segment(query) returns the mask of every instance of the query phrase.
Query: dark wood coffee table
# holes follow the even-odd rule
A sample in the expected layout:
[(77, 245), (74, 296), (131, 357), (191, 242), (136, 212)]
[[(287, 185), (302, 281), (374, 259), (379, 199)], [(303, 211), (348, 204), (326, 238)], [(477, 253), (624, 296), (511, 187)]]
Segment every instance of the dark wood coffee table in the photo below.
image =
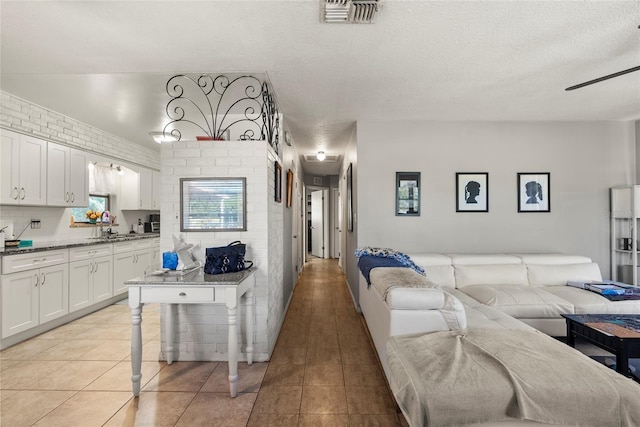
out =
[(575, 348), (575, 338), (579, 337), (599, 347), (612, 353), (616, 356), (616, 371), (626, 376), (632, 376), (630, 371), (628, 362), (629, 358), (640, 357), (640, 314), (593, 314), (575, 315), (563, 314), (567, 324), (567, 344)]

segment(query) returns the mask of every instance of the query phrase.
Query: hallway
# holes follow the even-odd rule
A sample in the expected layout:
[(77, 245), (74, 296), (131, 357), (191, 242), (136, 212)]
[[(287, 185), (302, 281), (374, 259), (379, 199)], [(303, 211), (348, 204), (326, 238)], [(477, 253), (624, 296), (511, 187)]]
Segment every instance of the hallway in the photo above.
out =
[(347, 426), (406, 426), (403, 416), (397, 413), (361, 318), (355, 310), (337, 261), (313, 258), (306, 264), (297, 286), (271, 359), (269, 363), (239, 364), (239, 395), (234, 400), (228, 396), (227, 367), (226, 362), (177, 362), (171, 365), (157, 361), (160, 336), (159, 305), (149, 305), (144, 307), (142, 392), (139, 399), (132, 399), (130, 377), (130, 319), (127, 305), (116, 304), (0, 352), (0, 426), (88, 427), (93, 426)]

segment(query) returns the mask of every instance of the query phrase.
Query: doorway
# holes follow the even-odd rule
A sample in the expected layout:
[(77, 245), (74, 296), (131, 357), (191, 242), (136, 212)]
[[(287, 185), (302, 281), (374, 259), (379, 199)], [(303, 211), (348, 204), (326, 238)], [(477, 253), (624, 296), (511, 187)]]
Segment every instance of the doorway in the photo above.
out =
[(324, 191), (322, 190), (311, 191), (311, 214), (310, 239), (311, 255), (320, 258), (325, 258), (324, 225)]

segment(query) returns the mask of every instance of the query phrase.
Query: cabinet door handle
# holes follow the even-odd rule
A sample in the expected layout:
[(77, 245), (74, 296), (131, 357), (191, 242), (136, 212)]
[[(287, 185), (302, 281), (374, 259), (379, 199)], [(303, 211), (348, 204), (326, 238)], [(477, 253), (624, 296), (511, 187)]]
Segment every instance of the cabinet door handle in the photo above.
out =
[(42, 280), (40, 285), (42, 286), (40, 287), (44, 286), (46, 280), (46, 276), (43, 272), (41, 275)]
[(89, 274), (93, 274), (94, 270), (94, 263), (90, 263), (90, 269)]
[[(19, 196), (19, 191), (18, 187), (14, 187), (12, 191), (11, 199), (17, 200)], [(14, 193), (15, 191), (15, 196), (13, 195)]]
[(65, 202), (69, 202), (69, 192), (65, 192)]
[(97, 273), (99, 266), (99, 265), (96, 261), (95, 264), (95, 268), (94, 273)]
[(34, 287), (37, 287), (39, 283), (39, 276), (36, 272), (36, 274), (34, 274), (35, 282)]
[(75, 197), (74, 193), (71, 193), (71, 202), (73, 203), (75, 201)]
[(186, 296), (186, 293), (185, 292), (181, 292), (180, 291), (179, 296), (184, 297)]
[(20, 200), (24, 200), (26, 195), (26, 191), (25, 191), (24, 187), (21, 187), (21, 191), (20, 192), (22, 196), (21, 196)]

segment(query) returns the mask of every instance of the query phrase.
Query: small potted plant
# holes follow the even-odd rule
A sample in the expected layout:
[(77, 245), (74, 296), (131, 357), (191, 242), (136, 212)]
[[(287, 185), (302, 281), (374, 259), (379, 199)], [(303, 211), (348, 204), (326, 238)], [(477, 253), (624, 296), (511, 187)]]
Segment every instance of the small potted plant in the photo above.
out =
[(86, 210), (85, 216), (89, 221), (89, 223), (94, 224), (96, 223), (98, 218), (100, 218), (100, 217), (102, 213), (98, 211), (88, 210), (87, 212)]

